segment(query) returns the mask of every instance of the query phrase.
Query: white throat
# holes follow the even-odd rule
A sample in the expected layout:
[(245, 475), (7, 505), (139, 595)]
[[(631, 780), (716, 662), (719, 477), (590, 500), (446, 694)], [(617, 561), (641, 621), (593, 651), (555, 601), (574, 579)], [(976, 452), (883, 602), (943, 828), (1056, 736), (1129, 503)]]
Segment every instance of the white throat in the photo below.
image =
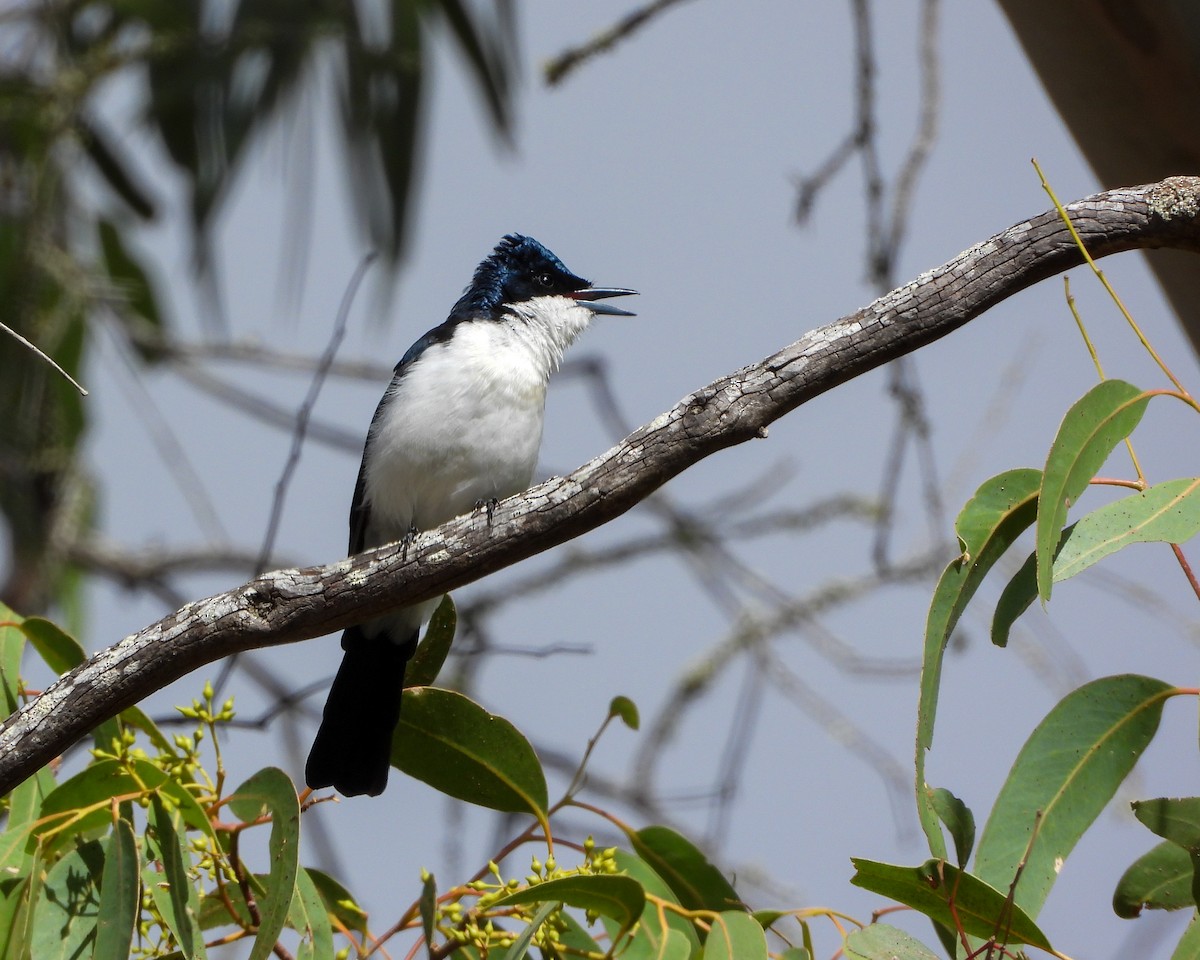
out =
[(565, 351), (587, 327), (595, 315), (592, 311), (571, 298), (562, 296), (545, 296), (509, 306), (512, 318), (504, 322), (505, 329), (528, 351), (545, 380), (560, 366)]

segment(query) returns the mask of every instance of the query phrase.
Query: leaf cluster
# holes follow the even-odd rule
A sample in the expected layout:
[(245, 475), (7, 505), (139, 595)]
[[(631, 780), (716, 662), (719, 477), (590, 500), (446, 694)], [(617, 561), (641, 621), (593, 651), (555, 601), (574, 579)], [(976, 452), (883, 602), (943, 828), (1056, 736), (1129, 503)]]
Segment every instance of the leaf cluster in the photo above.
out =
[[(943, 659), (953, 631), (987, 574), (1027, 530), (1034, 535), (1034, 549), (1001, 591), (992, 619), (992, 643), (1004, 648), (1014, 623), (1038, 599), (1047, 604), (1055, 584), (1073, 578), (1108, 556), (1135, 543), (1168, 544), (1197, 597), (1200, 589), (1180, 546), (1200, 531), (1200, 478), (1186, 477), (1149, 485), (1130, 440), (1154, 397), (1170, 396), (1200, 414), (1200, 406), (1159, 358), (1113, 293), (1129, 324), (1172, 384), (1172, 389), (1144, 390), (1122, 380), (1106, 378), (1081, 320), (1075, 315), (1102, 379), (1068, 410), (1049, 449), (1043, 469), (1011, 469), (984, 482), (963, 508), (955, 524), (961, 553), (945, 569), (934, 592), (926, 624), (915, 759), (917, 811), (933, 859), (913, 868), (857, 859), (853, 883), (900, 902), (930, 918), (949, 956), (992, 956), (1018, 943), (1054, 952), (1036, 920), (1068, 856), (1117, 791), (1157, 733), (1164, 705), (1169, 698), (1197, 693), (1151, 677), (1131, 674), (1096, 679), (1065, 696), (1032, 732), (1012, 766), (977, 841), (974, 813), (947, 789), (929, 784), (925, 769), (933, 738)], [(1143, 909), (1195, 909), (1199, 902), (1200, 799), (1141, 800), (1132, 804), (1136, 818), (1165, 840), (1136, 861), (1117, 882), (1112, 905), (1119, 916), (1134, 917)], [(1128, 488), (1135, 492), (1093, 509), (1068, 526), (1068, 515), (1092, 486)], [(1128, 480), (1097, 476), (1119, 445), (1126, 444), (1136, 477)], [(1177, 958), (1196, 956), (1200, 930), (1194, 920), (1176, 950)], [(929, 950), (915, 941), (871, 956), (925, 957)]]
[[(778, 911), (752, 915), (728, 880), (691, 841), (665, 825), (636, 829), (574, 797), (584, 769), (561, 800), (549, 805), (544, 771), (530, 744), (516, 729), (460, 694), (425, 686), (405, 691), (405, 729), (396, 734), (396, 766), (448, 794), (489, 808), (532, 815), (532, 823), (472, 879), (439, 894), (434, 877), (424, 873), (422, 894), (390, 931), (376, 936), (353, 895), (331, 876), (301, 864), (300, 820), (322, 799), (298, 793), (289, 778), (277, 768), (264, 768), (231, 791), (226, 788), (220, 750), (221, 726), (233, 719), (232, 701), (216, 705), (211, 685), (180, 714), (197, 724), (192, 734), (170, 737), (135, 707), (95, 732), (89, 763), (66, 780), (47, 767), (5, 798), (0, 847), (0, 954), (16, 958), (68, 956), (206, 957), (216, 948), (249, 942), (251, 960), (269, 956), (332, 957), (339, 937), (357, 955), (366, 955), (403, 930), (419, 931), (430, 955), (518, 959), (534, 948), (544, 956), (767, 958), (766, 930), (789, 915)], [(20, 676), (21, 658), (28, 647), (61, 673), (85, 659), (79, 644), (47, 620), (0, 611), (0, 679), (7, 711), (28, 698)], [(551, 819), (565, 807), (589, 812), (625, 834), (627, 847), (599, 849), (590, 835), (579, 842), (552, 836)], [(447, 597), (434, 618), (417, 657), (422, 670), (434, 672), (454, 631), (454, 608)], [(527, 843), (546, 846), (522, 877), (505, 876), (500, 865)], [(636, 729), (638, 712), (628, 698), (616, 697), (588, 752), (613, 719)], [(243, 833), (267, 832), (263, 867), (243, 854)], [(574, 866), (560, 865), (555, 850), (581, 854)], [(211, 744), (212, 762), (201, 755), (204, 743)]]

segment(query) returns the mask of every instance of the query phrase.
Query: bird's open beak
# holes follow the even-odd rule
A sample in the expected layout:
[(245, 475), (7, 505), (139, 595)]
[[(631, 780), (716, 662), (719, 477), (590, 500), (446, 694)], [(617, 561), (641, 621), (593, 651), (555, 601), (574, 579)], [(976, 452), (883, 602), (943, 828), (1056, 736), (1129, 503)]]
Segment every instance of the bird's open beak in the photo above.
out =
[(595, 314), (622, 316), (637, 316), (634, 312), (628, 311), (608, 304), (596, 302), (604, 299), (621, 296), (636, 295), (638, 291), (625, 288), (608, 288), (591, 287), (569, 293), (568, 296), (584, 303), (580, 303)]

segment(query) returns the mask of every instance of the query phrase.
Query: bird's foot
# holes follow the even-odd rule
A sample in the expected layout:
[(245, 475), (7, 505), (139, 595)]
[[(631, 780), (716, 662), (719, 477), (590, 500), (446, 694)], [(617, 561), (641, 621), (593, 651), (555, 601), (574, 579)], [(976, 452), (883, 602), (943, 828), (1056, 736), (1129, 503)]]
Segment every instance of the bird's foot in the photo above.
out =
[(409, 547), (414, 542), (419, 531), (416, 526), (415, 521), (413, 521), (404, 535), (401, 540), (402, 550), (402, 562), (406, 562)]
[(498, 504), (498, 499), (494, 497), (475, 501), (475, 510), (486, 509), (487, 525), (489, 528), (492, 526), (495, 509)]

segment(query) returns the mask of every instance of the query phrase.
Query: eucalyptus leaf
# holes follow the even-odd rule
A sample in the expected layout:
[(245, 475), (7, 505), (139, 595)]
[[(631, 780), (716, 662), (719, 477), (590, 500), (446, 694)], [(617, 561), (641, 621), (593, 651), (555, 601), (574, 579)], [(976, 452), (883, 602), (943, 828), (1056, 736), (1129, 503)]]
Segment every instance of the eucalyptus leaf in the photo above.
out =
[(703, 960), (768, 960), (768, 951), (764, 930), (751, 915), (739, 911), (722, 911), (714, 918), (705, 941)]
[(1008, 889), (1023, 862), (1014, 901), (1031, 916), (1036, 916), (1076, 842), (1101, 812), (1154, 736), (1170, 685), (1146, 676), (1124, 675), (1096, 680), (1070, 693), (1048, 714), (1026, 741), (997, 799), (980, 838), (975, 861), (975, 874), (996, 888)]
[(269, 815), (270, 827), (268, 846), (271, 868), (266, 883), (265, 895), (259, 898), (260, 923), (250, 955), (250, 960), (264, 960), (273, 952), (280, 933), (285, 927), (296, 890), (300, 832), (300, 808), (294, 785), (288, 776), (277, 768), (269, 767), (259, 771), (238, 787), (229, 799), (228, 807), (246, 823)]
[(1165, 840), (1140, 857), (1127, 868), (1117, 883), (1113, 896), (1113, 909), (1117, 916), (1128, 918), (1137, 917), (1143, 909), (1175, 910), (1195, 907), (1196, 903), (1192, 891), (1194, 872), (1192, 854), (1176, 843)]
[(872, 923), (847, 935), (844, 943), (846, 960), (938, 960), (937, 955), (903, 930), (881, 923)]
[(998, 942), (1027, 944), (1047, 950), (1051, 949), (1045, 935), (1026, 912), (1009, 901), (1007, 894), (944, 861), (930, 860), (920, 866), (910, 867), (852, 858), (856, 871), (851, 880), (853, 884), (907, 905), (945, 927), (953, 929), (960, 923), (965, 934), (986, 939), (995, 938)]
[(1044, 601), (1050, 599), (1053, 580), (1053, 558), (1069, 509), (1078, 499), (1118, 443), (1130, 435), (1140, 422), (1149, 400), (1149, 395), (1129, 383), (1115, 379), (1107, 379), (1100, 382), (1071, 407), (1063, 419), (1048, 455), (1039, 494), (1036, 527), (1037, 583), (1039, 594)]
[(1035, 521), (1041, 474), (1035, 470), (1024, 468), (1008, 471), (991, 478), (981, 485), (959, 514), (955, 524), (962, 553), (946, 567), (937, 584), (927, 616), (919, 697), (916, 760), (916, 778), (918, 815), (931, 852), (936, 857), (945, 857), (947, 853), (932, 795), (932, 789), (925, 781), (925, 758), (932, 745), (944, 652), (959, 618), (986, 575), (1019, 535)]
[(119, 819), (114, 825), (113, 832), (108, 841), (101, 881), (94, 954), (96, 958), (120, 958), (129, 956), (134, 931), (141, 906), (139, 856), (132, 825), (126, 819)]
[(452, 797), (504, 812), (529, 813), (544, 821), (548, 807), (547, 785), (541, 765), (529, 742), (510, 722), (487, 711), (460, 693), (430, 687), (405, 689), (400, 718), (393, 742), (392, 763), (399, 769)]

